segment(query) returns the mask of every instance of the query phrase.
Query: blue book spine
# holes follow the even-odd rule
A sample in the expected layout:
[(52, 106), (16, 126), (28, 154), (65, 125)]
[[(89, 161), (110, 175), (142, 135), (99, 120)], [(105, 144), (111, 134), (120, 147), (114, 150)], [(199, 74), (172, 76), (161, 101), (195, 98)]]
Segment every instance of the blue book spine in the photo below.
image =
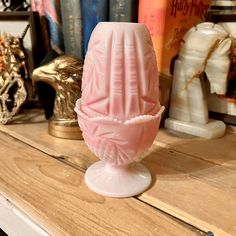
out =
[(81, 0), (82, 20), (82, 24), (83, 44), (83, 55), (85, 56), (87, 51), (89, 39), (91, 34), (93, 30), (97, 24), (98, 23), (102, 21), (108, 21), (109, 9), (108, 4), (108, 0)]
[(82, 24), (81, 9), (80, 0), (59, 0), (61, 1), (61, 3), (62, 25), (64, 38), (65, 52), (66, 54), (75, 56), (76, 57), (81, 59), (83, 58), (82, 51)]

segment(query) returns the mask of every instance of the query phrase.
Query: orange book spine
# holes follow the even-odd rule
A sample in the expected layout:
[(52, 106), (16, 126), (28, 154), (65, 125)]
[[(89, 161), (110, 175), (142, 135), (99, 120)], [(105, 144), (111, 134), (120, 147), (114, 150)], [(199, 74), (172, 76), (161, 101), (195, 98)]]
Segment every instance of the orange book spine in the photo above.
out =
[(171, 75), (170, 66), (173, 59), (178, 53), (181, 41), (184, 35), (188, 29), (204, 20), (206, 14), (210, 6), (211, 0), (144, 0), (139, 0), (139, 14), (138, 19), (140, 23), (145, 23), (151, 35), (155, 52), (156, 50), (158, 68), (160, 73), (167, 75)]

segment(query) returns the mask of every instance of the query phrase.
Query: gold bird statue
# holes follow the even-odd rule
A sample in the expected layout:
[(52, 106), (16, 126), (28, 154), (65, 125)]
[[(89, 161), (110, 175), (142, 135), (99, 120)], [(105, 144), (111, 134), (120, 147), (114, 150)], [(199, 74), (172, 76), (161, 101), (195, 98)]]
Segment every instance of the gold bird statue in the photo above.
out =
[(38, 82), (42, 82), (47, 84), (51, 86), (55, 91), (55, 99), (54, 104), (53, 115), (49, 121), (49, 134), (58, 137), (62, 138), (75, 139), (82, 139), (81, 132), (78, 125), (77, 118), (76, 114), (74, 110), (76, 100), (81, 97), (81, 83), (83, 68), (83, 60), (68, 55), (64, 55), (56, 58), (49, 63), (34, 70), (33, 72), (32, 81), (35, 88)]

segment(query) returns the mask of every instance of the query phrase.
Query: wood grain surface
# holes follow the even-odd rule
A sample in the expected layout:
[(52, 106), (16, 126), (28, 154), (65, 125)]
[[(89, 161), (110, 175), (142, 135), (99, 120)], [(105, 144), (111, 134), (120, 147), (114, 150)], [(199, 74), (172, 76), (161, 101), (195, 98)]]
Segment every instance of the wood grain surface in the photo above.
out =
[[(160, 131), (152, 147), (143, 162), (151, 171), (153, 178), (153, 182), (151, 188), (137, 198), (160, 209), (204, 231), (213, 231), (215, 236), (232, 236), (236, 235), (235, 219), (236, 219), (236, 175), (235, 171), (236, 151), (236, 136), (234, 128), (230, 128), (227, 133), (223, 138), (211, 140), (207, 140), (184, 134), (163, 130)], [(27, 122), (22, 117), (10, 125), (0, 127), (1, 130), (43, 151), (80, 170), (85, 171), (97, 158), (88, 149), (83, 141), (64, 140), (55, 138), (47, 134), (47, 124), (43, 117), (37, 114), (34, 118), (27, 119), (28, 115), (25, 115)]]
[(194, 157), (200, 159), (230, 168), (236, 170), (236, 136), (235, 127), (228, 127), (227, 132), (225, 136), (217, 139), (205, 139), (199, 138), (189, 135), (180, 133), (173, 131), (167, 130), (164, 132), (159, 132), (157, 139), (154, 143), (158, 146), (168, 148), (176, 151), (181, 153), (185, 153)]
[(82, 172), (35, 149), (24, 143), (5, 134), (0, 133), (0, 190), (2, 195), (20, 209), (51, 235), (141, 235), (175, 236), (179, 235), (183, 236), (202, 235), (199, 231), (177, 220), (165, 215), (154, 208), (133, 198), (125, 199), (119, 199), (105, 198), (90, 191), (84, 184)]
[(236, 217), (236, 172), (232, 169), (209, 162), (181, 153), (171, 150), (156, 148), (152, 148), (152, 152), (144, 160), (144, 164), (148, 167), (152, 174), (153, 178), (153, 186), (146, 192), (140, 196), (140, 199), (166, 212), (205, 231), (212, 231), (216, 235), (223, 236), (236, 235), (235, 221)]

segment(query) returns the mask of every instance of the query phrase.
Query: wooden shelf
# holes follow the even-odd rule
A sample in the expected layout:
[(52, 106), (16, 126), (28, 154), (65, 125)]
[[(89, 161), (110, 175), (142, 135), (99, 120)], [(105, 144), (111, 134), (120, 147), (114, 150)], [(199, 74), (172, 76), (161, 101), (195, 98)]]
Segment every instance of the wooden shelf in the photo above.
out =
[[(173, 235), (177, 236), (204, 235), (204, 232), (211, 231), (217, 236), (236, 236), (235, 220), (236, 216), (236, 134), (234, 128), (229, 128), (224, 138), (212, 140), (206, 140), (161, 129), (157, 138), (143, 162), (151, 170), (153, 181), (151, 188), (141, 195), (134, 198), (122, 199), (105, 198), (92, 192), (85, 186), (83, 178), (84, 173), (88, 166), (97, 161), (97, 157), (92, 154), (86, 146), (83, 141), (58, 139), (49, 135), (47, 131), (47, 124), (41, 111), (35, 110), (16, 117), (11, 124), (0, 127), (0, 207), (6, 205), (6, 200), (12, 206), (8, 209), (18, 209), (19, 215), (23, 215), (22, 228), (37, 231), (39, 235), (158, 235)], [(17, 227), (1, 220), (5, 216), (0, 214), (0, 228), (16, 231), (11, 235), (17, 235)]]

